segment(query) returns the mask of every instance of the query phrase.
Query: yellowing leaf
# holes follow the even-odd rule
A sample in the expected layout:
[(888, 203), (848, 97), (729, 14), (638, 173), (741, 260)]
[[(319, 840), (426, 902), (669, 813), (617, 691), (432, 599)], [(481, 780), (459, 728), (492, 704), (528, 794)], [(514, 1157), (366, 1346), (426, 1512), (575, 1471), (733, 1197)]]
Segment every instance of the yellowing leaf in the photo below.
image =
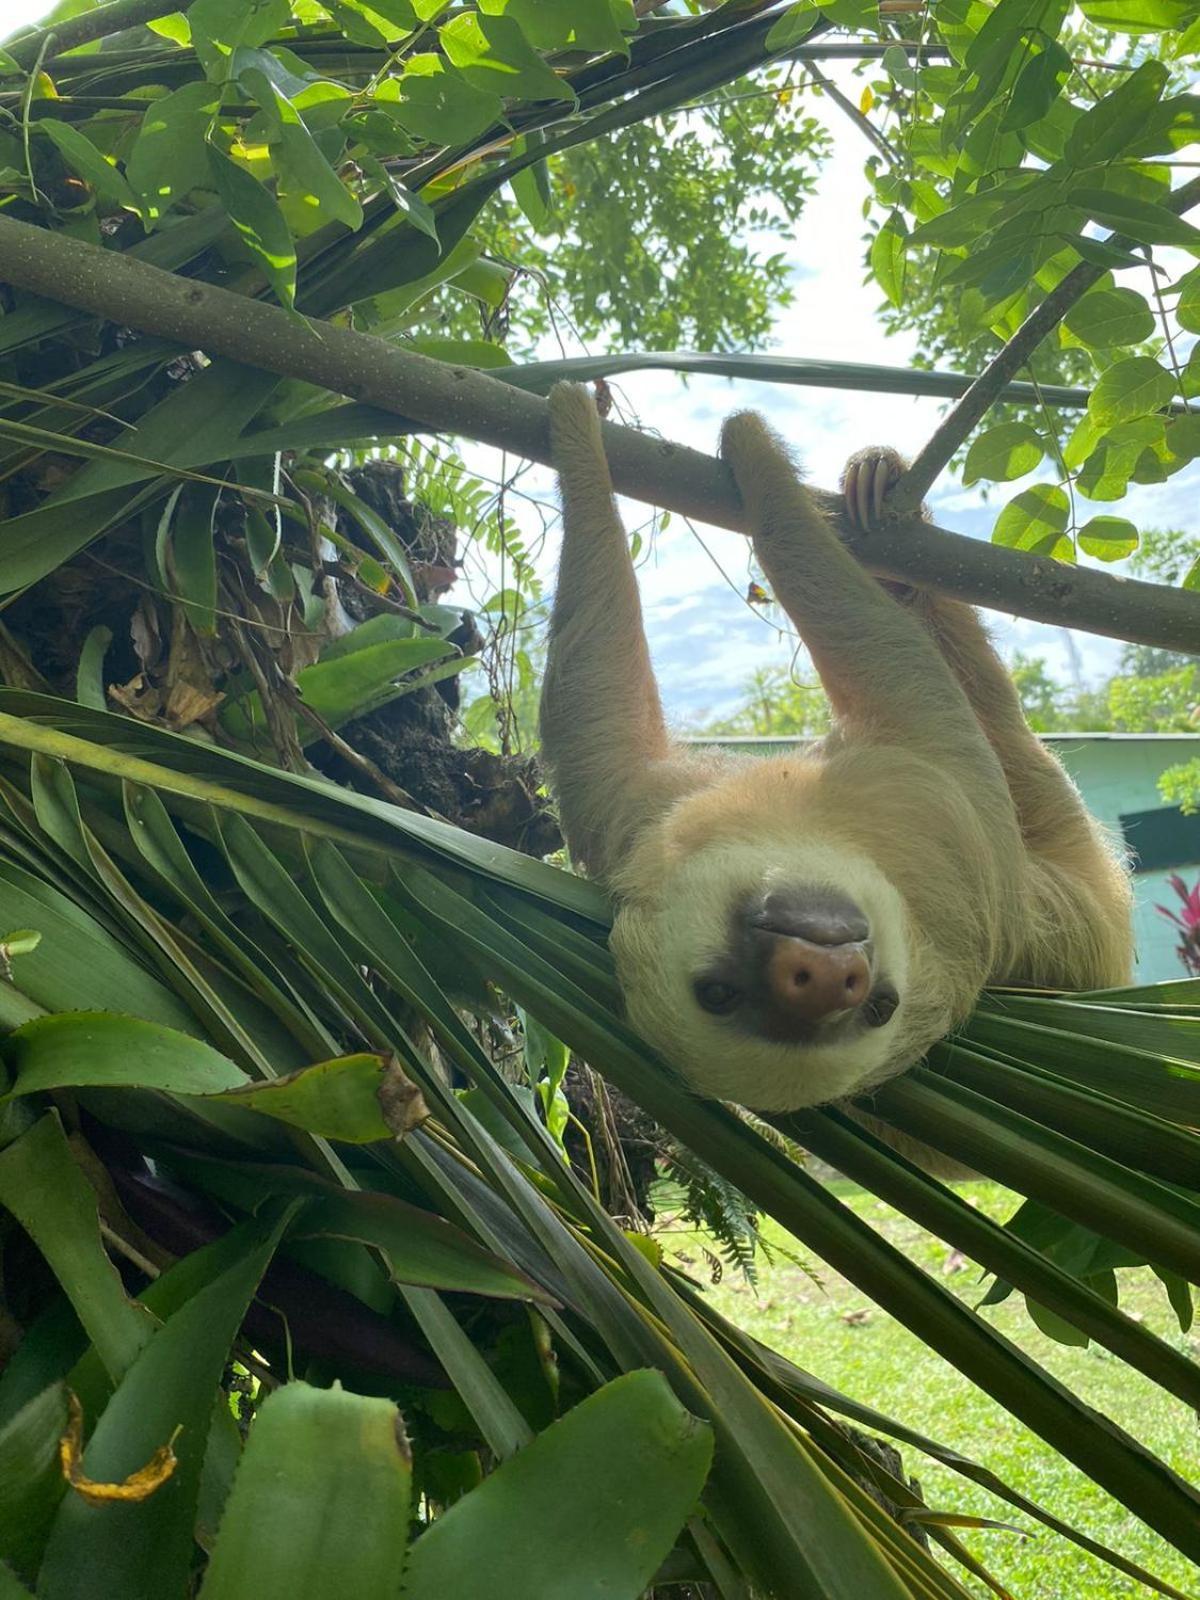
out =
[(144, 1465), (119, 1482), (100, 1482), (87, 1477), (82, 1468), (83, 1441), (82, 1437), (83, 1419), (82, 1406), (73, 1391), (68, 1393), (68, 1425), (60, 1442), (60, 1457), (63, 1474), (68, 1484), (90, 1505), (98, 1506), (119, 1502), (139, 1502), (145, 1500), (172, 1476), (178, 1463), (172, 1446), (182, 1429), (177, 1425), (166, 1443), (158, 1448)]

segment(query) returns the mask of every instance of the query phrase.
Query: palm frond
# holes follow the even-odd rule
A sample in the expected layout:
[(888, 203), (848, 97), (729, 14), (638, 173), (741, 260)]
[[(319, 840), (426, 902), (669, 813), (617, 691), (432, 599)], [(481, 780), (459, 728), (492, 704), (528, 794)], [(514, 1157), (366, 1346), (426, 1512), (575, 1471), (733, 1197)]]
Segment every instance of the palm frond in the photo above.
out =
[[(921, 1547), (884, 1516), (831, 1454), (830, 1413), (854, 1407), (726, 1327), (616, 1227), (571, 1173), (544, 1125), (482, 1050), (435, 971), (472, 988), (489, 979), (644, 1107), (685, 1150), (866, 1292), (1184, 1554), (1200, 1557), (1200, 1497), (1170, 1467), (1079, 1399), (887, 1243), (767, 1138), (723, 1107), (697, 1101), (624, 1025), (605, 941), (606, 909), (595, 889), (573, 877), (432, 821), (194, 740), (74, 704), (1, 690), (0, 923), (42, 932), (0, 993), (11, 1026), (43, 1012), (78, 1011), (90, 963), (105, 961), (98, 1002), (203, 1040), (252, 1084), (356, 1050), (419, 1087), (432, 1115), (422, 1130), (357, 1146), (277, 1122), (233, 1098), (142, 1087), (146, 1063), (127, 1059), (81, 1080), (80, 1051), (64, 1048), (55, 1071), (106, 1138), (123, 1138), (227, 1215), (245, 1217), (316, 1183), (415, 1202), (451, 1221), (468, 1242), (531, 1280), (564, 1373), (587, 1388), (642, 1364), (663, 1370), (682, 1403), (714, 1426), (718, 1452), (703, 1500), (718, 1547), (765, 1589), (837, 1597), (961, 1592)], [(974, 1020), (922, 1070), (878, 1096), (872, 1111), (938, 1144), (969, 1136), (969, 1159), (1070, 1220), (1085, 1219), (1182, 1279), (1200, 1243), (1195, 1196), (1181, 1181), (1197, 1106), (1194, 1010), (1200, 985), (1095, 997), (986, 996)], [(838, 1112), (786, 1119), (784, 1131), (1121, 1356), (1191, 1408), (1200, 1401), (1200, 1370), (1019, 1232), (994, 1225)], [(501, 1458), (529, 1435), (521, 1414), (436, 1287), (410, 1281), (392, 1253), (389, 1274), (370, 1276), (369, 1304), (391, 1296), (416, 1340), (451, 1377), (481, 1436)], [(1137, 1061), (1141, 1073), (1126, 1086), (1113, 1065), (1102, 1096), (1080, 1094), (1067, 1069), (1094, 1050)], [(509, 1132), (503, 1146), (433, 1065), (419, 1041), (423, 1028)], [(311, 1259), (341, 1292), (367, 1268), (326, 1249)], [(1026, 1099), (986, 1094), (989, 1063), (1020, 1079)], [(1154, 1043), (1106, 1043), (1137, 1017), (1155, 1024)], [(1059, 1042), (1051, 1065), (1029, 1041), (1030, 1028)], [(0, 1399), (22, 1396), (20, 1367), (0, 1381)], [(1141, 1085), (1161, 1085), (1153, 1115), (1141, 1108)], [(51, 1369), (62, 1377), (81, 1350), (77, 1340)], [(288, 1235), (282, 1249), (307, 1261), (312, 1252)], [(293, 1341), (316, 1338), (309, 1319), (295, 1322)], [(379, 1245), (360, 1218), (357, 1248)], [(229, 1159), (250, 1164), (231, 1188)], [(1086, 1535), (1034, 1512), (1092, 1549)], [(15, 1109), (24, 1107), (18, 1050)]]

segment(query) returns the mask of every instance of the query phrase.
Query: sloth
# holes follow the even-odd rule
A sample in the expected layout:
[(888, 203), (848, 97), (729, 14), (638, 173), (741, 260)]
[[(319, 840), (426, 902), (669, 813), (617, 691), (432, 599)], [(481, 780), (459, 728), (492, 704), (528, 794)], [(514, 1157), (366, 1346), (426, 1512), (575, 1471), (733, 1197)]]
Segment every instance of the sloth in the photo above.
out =
[[(973, 608), (935, 594), (875, 581), (847, 550), (803, 484), (785, 447), (756, 414), (735, 414), (724, 423), (720, 449), (741, 495), (757, 562), (811, 655), (835, 716), (831, 733), (819, 746), (772, 758), (727, 756), (688, 748), (669, 739), (645, 639), (633, 562), (616, 509), (597, 413), (585, 388), (560, 384), (550, 396), (551, 439), (563, 507), (563, 540), (541, 707), (542, 749), (571, 858), (609, 891), (615, 906), (612, 946), (629, 1021), (700, 1093), (766, 1111), (789, 1111), (863, 1093), (912, 1065), (968, 1014), (985, 985), (1097, 990), (1129, 981), (1132, 949), (1130, 890), (1126, 866), (1060, 766), (1026, 726), (1016, 691)], [(842, 483), (848, 521), (869, 528), (904, 462), (881, 448), (852, 456)]]

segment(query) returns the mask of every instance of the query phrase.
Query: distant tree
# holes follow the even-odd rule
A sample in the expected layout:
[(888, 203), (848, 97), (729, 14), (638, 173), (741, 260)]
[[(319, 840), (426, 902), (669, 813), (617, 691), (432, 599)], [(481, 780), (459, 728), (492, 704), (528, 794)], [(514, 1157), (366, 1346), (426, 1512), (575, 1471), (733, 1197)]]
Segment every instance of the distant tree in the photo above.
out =
[(705, 734), (720, 737), (819, 737), (829, 730), (831, 712), (823, 688), (815, 678), (799, 678), (782, 666), (755, 668), (746, 681), (737, 708), (725, 717), (711, 720), (701, 729)]

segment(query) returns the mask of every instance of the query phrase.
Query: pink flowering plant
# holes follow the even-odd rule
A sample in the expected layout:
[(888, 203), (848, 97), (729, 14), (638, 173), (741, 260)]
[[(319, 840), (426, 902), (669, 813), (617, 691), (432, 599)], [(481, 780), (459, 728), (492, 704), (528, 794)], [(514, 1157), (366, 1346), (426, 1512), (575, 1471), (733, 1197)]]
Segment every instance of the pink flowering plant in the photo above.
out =
[(1178, 874), (1172, 874), (1167, 881), (1181, 902), (1181, 909), (1177, 911), (1167, 906), (1159, 905), (1155, 908), (1180, 929), (1180, 939), (1176, 948), (1181, 961), (1190, 975), (1200, 977), (1200, 879), (1190, 888)]

